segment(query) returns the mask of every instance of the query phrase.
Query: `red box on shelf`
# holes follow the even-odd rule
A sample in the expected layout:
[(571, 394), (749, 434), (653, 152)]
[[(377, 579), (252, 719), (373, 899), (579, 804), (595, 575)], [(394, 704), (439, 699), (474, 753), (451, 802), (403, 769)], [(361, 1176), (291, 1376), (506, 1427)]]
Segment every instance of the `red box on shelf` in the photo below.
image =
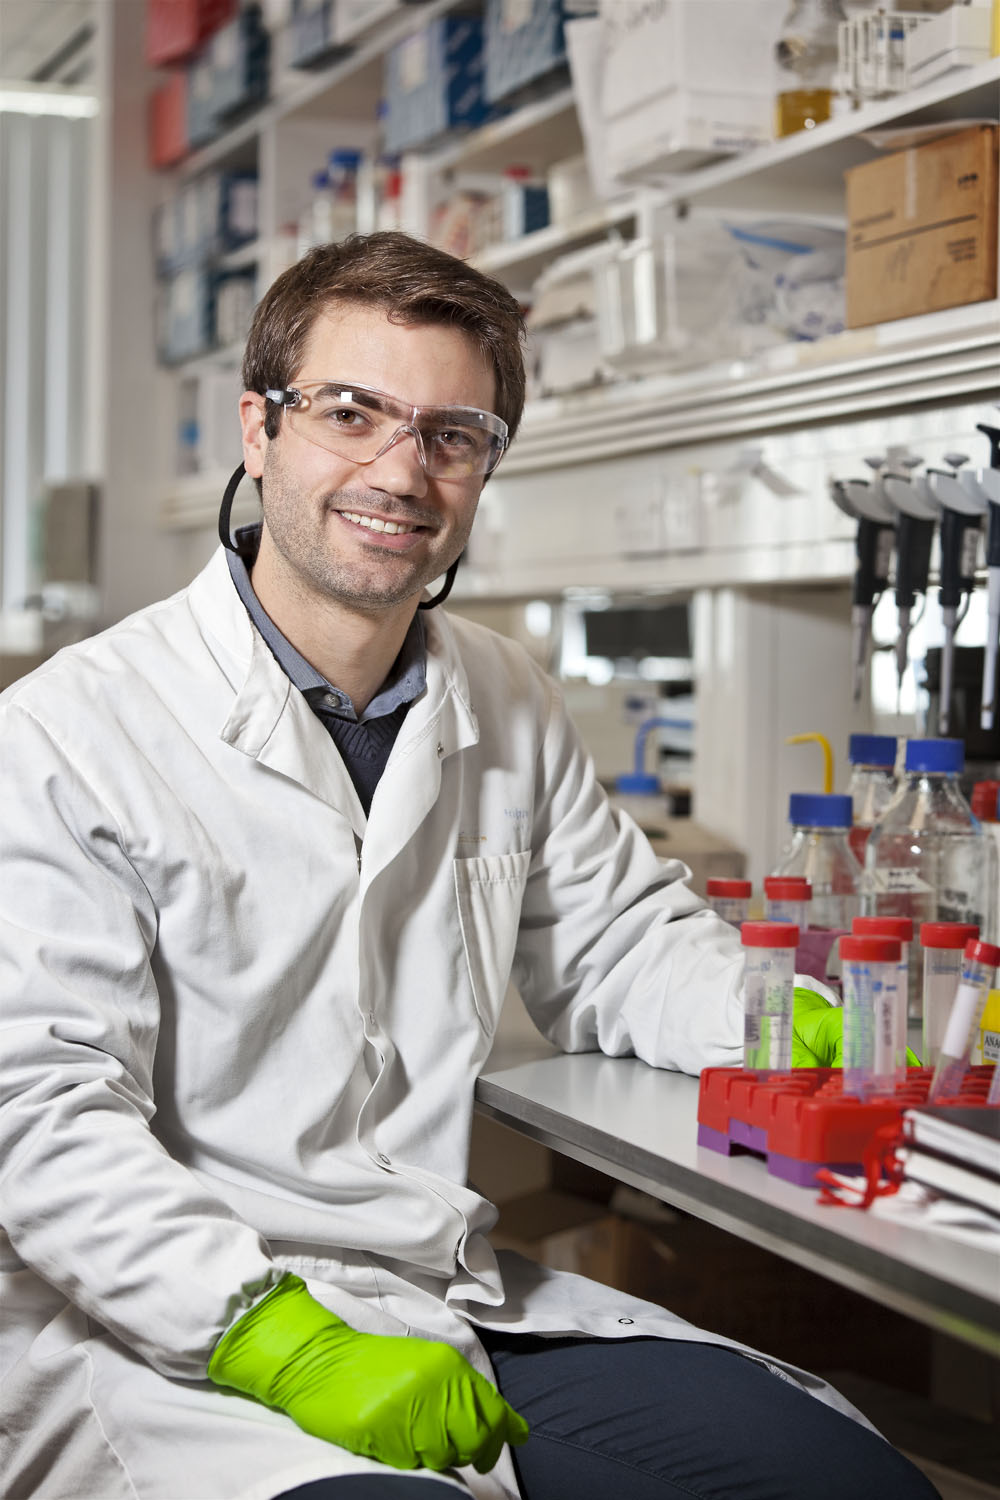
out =
[(148, 153), (150, 165), (156, 168), (170, 167), (184, 158), (189, 149), (187, 119), (188, 76), (186, 72), (180, 71), (170, 77), (150, 95), (148, 121)]
[(237, 14), (237, 0), (147, 0), (146, 50), (149, 66), (156, 67), (187, 61), (195, 53), (204, 41)]
[[(750, 1153), (766, 1158), (768, 1173), (802, 1185), (814, 1185), (819, 1168), (830, 1167), (841, 1172), (861, 1173), (864, 1150), (877, 1129), (900, 1120), (905, 1109), (926, 1103), (934, 1070), (923, 1068), (909, 1068), (906, 1081), (898, 1083), (893, 1093), (864, 1100), (844, 1095), (841, 1069), (801, 1069), (761, 1077), (739, 1068), (707, 1068), (701, 1073), (698, 1112), (698, 1144), (725, 1154)], [(993, 1070), (989, 1066), (968, 1068), (960, 1095), (940, 1103), (962, 1105), (984, 1104)]]

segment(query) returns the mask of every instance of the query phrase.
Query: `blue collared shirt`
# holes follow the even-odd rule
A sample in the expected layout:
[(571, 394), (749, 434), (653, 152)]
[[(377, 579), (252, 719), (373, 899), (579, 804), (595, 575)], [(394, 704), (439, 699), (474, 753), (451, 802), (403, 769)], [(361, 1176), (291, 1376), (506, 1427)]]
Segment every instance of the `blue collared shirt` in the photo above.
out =
[(424, 691), (426, 683), (426, 639), (423, 619), (417, 611), (391, 671), (359, 719), (348, 695), (331, 683), (304, 658), (268, 616), (253, 590), (248, 563), (254, 560), (259, 542), (260, 526), (241, 528), (236, 537), (242, 552), (227, 551), (227, 560), (235, 587), (254, 624), (277, 661), (331, 735), (345, 763), (366, 813), (410, 703)]

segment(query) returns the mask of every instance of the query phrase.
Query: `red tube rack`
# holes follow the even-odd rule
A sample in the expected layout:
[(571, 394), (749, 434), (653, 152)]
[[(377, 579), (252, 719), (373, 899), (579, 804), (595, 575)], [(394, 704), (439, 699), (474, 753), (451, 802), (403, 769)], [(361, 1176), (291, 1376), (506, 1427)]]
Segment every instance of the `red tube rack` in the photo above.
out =
[[(707, 1068), (701, 1072), (698, 1111), (698, 1144), (726, 1155), (749, 1153), (766, 1159), (768, 1173), (804, 1186), (814, 1185), (820, 1167), (852, 1175), (861, 1174), (864, 1149), (876, 1130), (900, 1120), (905, 1109), (926, 1103), (934, 1070), (912, 1067), (891, 1095), (873, 1095), (863, 1100), (843, 1094), (843, 1075), (841, 1069), (801, 1069), (764, 1075), (740, 1068)], [(969, 1067), (959, 1095), (935, 1100), (935, 1104), (985, 1105), (993, 1070), (991, 1066)]]

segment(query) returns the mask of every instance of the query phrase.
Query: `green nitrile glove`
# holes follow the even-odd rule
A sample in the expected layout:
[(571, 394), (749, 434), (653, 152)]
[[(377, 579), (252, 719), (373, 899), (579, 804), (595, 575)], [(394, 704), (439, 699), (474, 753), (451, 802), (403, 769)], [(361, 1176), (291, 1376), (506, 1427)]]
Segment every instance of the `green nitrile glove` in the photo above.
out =
[(792, 1067), (842, 1067), (843, 1013), (841, 1008), (830, 1004), (823, 996), (808, 988), (796, 986), (794, 992), (792, 1044)]
[(494, 1466), (505, 1443), (518, 1445), (528, 1438), (528, 1423), (505, 1402), (496, 1389), (448, 1344), (418, 1338), (370, 1335), (357, 1332), (315, 1300), (299, 1277), (289, 1274), (222, 1337), (209, 1362), (208, 1377), (217, 1385), (231, 1387), (287, 1414), (306, 1432), (354, 1452), (400, 1469), (423, 1467), (435, 1470), (471, 1464), (483, 1474)]
[[(807, 988), (795, 986), (794, 993), (792, 1050), (792, 1067), (842, 1067), (843, 1023), (843, 1011), (841, 1007), (832, 1005), (822, 996)], [(912, 1050), (907, 1046), (907, 1066), (920, 1066), (920, 1060)]]

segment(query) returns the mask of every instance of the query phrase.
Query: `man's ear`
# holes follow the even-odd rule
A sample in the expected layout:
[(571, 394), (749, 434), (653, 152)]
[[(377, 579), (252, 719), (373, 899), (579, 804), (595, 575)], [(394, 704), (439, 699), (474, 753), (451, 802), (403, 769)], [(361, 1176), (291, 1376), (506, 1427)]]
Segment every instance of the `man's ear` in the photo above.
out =
[(239, 401), (239, 411), (242, 433), (243, 456), (246, 472), (251, 478), (260, 479), (263, 473), (265, 456), (269, 440), (264, 430), (265, 398), (254, 392), (244, 392)]

